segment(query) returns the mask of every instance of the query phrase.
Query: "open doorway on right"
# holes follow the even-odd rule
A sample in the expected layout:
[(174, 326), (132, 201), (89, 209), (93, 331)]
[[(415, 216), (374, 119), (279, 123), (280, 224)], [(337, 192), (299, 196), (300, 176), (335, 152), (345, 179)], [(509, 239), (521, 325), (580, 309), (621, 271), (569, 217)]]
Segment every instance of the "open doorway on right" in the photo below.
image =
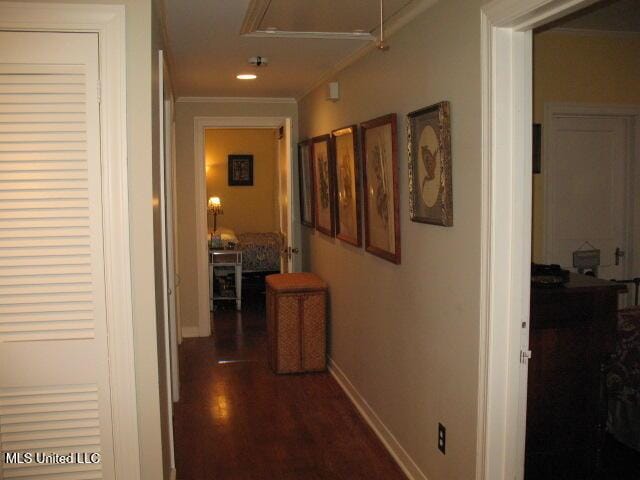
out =
[(525, 479), (546, 479), (640, 479), (640, 310), (637, 306), (640, 271), (640, 0), (602, 1), (533, 33), (534, 148), (531, 319), (530, 340), (532, 359), (529, 366)]

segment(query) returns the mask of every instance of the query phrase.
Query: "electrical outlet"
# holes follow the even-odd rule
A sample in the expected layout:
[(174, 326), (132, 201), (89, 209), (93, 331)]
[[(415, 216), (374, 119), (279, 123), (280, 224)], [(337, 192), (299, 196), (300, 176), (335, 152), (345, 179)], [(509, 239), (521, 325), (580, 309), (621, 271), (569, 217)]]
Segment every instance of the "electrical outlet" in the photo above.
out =
[(446, 454), (446, 429), (440, 422), (438, 425), (438, 449), (444, 454)]

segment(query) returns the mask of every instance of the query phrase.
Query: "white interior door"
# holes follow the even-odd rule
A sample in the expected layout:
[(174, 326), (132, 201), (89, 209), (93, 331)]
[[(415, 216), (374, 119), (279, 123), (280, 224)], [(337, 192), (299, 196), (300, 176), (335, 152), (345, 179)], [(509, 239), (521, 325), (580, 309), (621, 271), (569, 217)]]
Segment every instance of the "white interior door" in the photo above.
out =
[(5, 452), (100, 452), (101, 462), (94, 464), (0, 464), (0, 478), (114, 478), (114, 469), (104, 274), (99, 116), (98, 35), (89, 33), (0, 32), (0, 451)]
[[(573, 268), (573, 251), (580, 249), (586, 242), (602, 252), (598, 277), (624, 279), (628, 273), (627, 266), (630, 254), (628, 246), (628, 199), (629, 187), (626, 173), (629, 163), (630, 130), (627, 119), (620, 117), (553, 114), (549, 132), (548, 156), (543, 167), (548, 169), (545, 179), (546, 254), (548, 263), (557, 263), (566, 268)], [(624, 257), (616, 256), (616, 251), (625, 253)]]
[(173, 219), (171, 206), (173, 194), (172, 180), (170, 147), (171, 137), (170, 133), (171, 107), (170, 94), (165, 77), (167, 73), (164, 63), (163, 51), (159, 51), (159, 98), (160, 166), (160, 207), (161, 229), (162, 273), (164, 291), (163, 300), (165, 340), (166, 375), (166, 383), (169, 387), (167, 402), (170, 461), (171, 467), (175, 468), (173, 428), (173, 401), (177, 401), (175, 397), (178, 378), (173, 369), (177, 370), (177, 340), (175, 328), (175, 295), (173, 243)]
[(179, 372), (178, 343), (177, 296), (176, 291), (177, 285), (177, 268), (175, 241), (176, 237), (175, 218), (175, 180), (174, 115), (173, 100), (168, 81), (168, 72), (165, 65), (163, 76), (164, 82), (162, 95), (164, 108), (163, 115), (163, 135), (161, 148), (164, 159), (164, 170), (162, 174), (164, 181), (164, 206), (163, 204), (165, 226), (164, 230), (165, 242), (166, 282), (168, 303), (167, 307), (169, 339), (169, 349), (171, 365), (171, 380), (173, 402), (179, 401)]
[(285, 241), (285, 250), (282, 257), (282, 272), (301, 272), (300, 233), (300, 223), (296, 215), (298, 211), (295, 192), (295, 177), (296, 170), (292, 153), (293, 149), (291, 135), (291, 120), (286, 118), (283, 128), (283, 133), (278, 140), (279, 202), (280, 229)]

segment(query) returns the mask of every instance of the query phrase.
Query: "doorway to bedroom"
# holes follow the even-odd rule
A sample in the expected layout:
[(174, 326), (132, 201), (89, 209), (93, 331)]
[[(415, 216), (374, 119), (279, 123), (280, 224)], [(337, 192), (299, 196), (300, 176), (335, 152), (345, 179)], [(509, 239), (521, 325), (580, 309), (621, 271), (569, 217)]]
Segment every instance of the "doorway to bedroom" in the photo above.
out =
[(207, 207), (207, 226), (209, 285), (209, 310), (225, 316), (227, 311), (250, 311), (261, 317), (264, 312), (265, 277), (270, 274), (288, 271), (289, 267), (285, 248), (288, 230), (287, 157), (284, 128), (205, 128), (204, 133), (204, 155)]

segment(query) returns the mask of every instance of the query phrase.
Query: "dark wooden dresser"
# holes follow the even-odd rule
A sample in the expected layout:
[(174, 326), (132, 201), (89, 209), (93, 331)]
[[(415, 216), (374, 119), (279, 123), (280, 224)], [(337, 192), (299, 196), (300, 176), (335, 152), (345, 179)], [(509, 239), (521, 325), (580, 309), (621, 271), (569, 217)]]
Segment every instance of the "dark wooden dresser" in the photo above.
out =
[(526, 480), (560, 479), (564, 480), (596, 478), (599, 470), (606, 418), (606, 396), (604, 378), (604, 367), (614, 348), (617, 322), (616, 318), (618, 293), (624, 286), (587, 276), (572, 274), (569, 283), (562, 287), (555, 288), (531, 287), (530, 348), (533, 356), (529, 362), (525, 474)]

